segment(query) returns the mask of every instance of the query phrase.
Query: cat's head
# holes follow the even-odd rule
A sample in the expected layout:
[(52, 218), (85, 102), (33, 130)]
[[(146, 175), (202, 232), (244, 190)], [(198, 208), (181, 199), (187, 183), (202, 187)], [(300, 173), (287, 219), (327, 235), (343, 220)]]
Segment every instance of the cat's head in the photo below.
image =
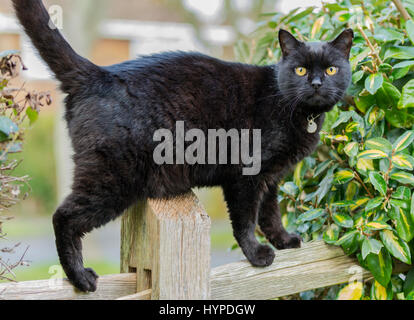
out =
[(281, 30), (279, 34), (279, 39), (283, 57), (279, 64), (278, 73), (278, 81), (281, 92), (286, 103), (299, 104), (307, 108), (314, 113), (320, 113), (328, 111), (338, 102), (341, 100), (350, 84), (352, 75), (349, 60), (350, 52), (353, 42), (354, 33), (352, 29), (346, 29), (334, 40), (330, 42), (302, 42), (298, 40), (291, 34), (285, 30)]

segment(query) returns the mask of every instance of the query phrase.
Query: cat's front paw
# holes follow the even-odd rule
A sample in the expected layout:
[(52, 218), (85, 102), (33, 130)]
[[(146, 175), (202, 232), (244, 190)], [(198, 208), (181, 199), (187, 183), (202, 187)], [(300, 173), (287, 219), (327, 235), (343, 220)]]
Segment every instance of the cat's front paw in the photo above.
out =
[(97, 280), (99, 277), (95, 272), (93, 269), (87, 268), (76, 272), (75, 276), (69, 279), (72, 284), (78, 289), (83, 292), (95, 292), (97, 289)]
[(301, 246), (302, 239), (299, 235), (295, 234), (288, 234), (286, 233), (285, 235), (274, 241), (272, 241), (272, 244), (279, 250), (295, 248), (300, 248)]
[(259, 245), (254, 251), (254, 252), (247, 257), (250, 263), (255, 267), (266, 267), (270, 266), (273, 262), (275, 258), (275, 253), (271, 247), (264, 245)]

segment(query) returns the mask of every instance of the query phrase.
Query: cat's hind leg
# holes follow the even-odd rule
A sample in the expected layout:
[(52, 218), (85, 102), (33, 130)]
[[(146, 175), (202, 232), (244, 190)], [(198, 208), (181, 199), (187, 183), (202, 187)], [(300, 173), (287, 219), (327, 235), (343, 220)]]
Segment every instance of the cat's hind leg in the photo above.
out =
[(64, 202), (58, 209), (54, 215), (53, 222), (56, 240), (56, 246), (61, 264), (67, 276), (73, 285), (83, 292), (92, 292), (96, 291), (97, 275), (92, 269), (84, 268), (83, 263), (81, 238), (86, 234), (90, 232), (94, 229), (102, 226), (119, 216), (123, 212), (123, 208), (116, 208), (113, 204), (106, 200), (91, 196), (73, 193)]
[(138, 193), (141, 189), (135, 183), (134, 171), (128, 169), (126, 160), (123, 168), (118, 161), (105, 161), (101, 158), (96, 158), (89, 157), (87, 162), (86, 159), (78, 160), (75, 170), (75, 175), (72, 194), (67, 197), (63, 204), (59, 207), (54, 215), (53, 222), (56, 240), (56, 246), (61, 264), (67, 276), (73, 285), (84, 292), (96, 292), (97, 275), (93, 270), (84, 268), (83, 263), (81, 238), (86, 234), (104, 225), (118, 217), (139, 197)]
[(256, 221), (261, 201), (261, 197), (262, 191), (249, 182), (245, 181), (230, 185), (223, 186), (224, 195), (228, 207), (233, 228), (234, 235), (244, 254), (252, 265), (258, 267), (267, 267), (273, 263), (275, 256), (273, 249), (268, 246), (259, 243), (255, 236)]

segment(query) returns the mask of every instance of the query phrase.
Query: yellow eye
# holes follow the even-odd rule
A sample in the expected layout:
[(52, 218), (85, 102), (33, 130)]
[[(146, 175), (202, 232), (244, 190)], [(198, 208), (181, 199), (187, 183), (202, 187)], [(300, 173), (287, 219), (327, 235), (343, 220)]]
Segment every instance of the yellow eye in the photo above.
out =
[(332, 76), (336, 74), (338, 70), (336, 67), (329, 67), (326, 71), (326, 73), (330, 76)]
[(299, 67), (295, 69), (296, 74), (299, 76), (305, 76), (307, 73), (307, 69), (303, 67)]

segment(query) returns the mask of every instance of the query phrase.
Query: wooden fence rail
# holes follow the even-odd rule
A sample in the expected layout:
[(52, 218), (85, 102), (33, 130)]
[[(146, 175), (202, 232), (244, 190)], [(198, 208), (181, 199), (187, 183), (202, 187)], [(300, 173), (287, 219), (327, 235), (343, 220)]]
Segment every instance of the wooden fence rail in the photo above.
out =
[[(50, 280), (0, 284), (0, 299), (13, 300), (139, 300), (155, 299), (168, 300), (204, 299), (223, 300), (239, 300), (272, 299), (309, 290), (348, 282), (352, 277), (366, 280), (371, 278), (371, 274), (360, 267), (356, 259), (346, 256), (341, 248), (327, 245), (320, 241), (307, 243), (300, 249), (277, 251), (275, 262), (268, 268), (253, 268), (246, 260), (210, 269), (210, 220), (195, 195), (191, 194), (187, 196), (166, 201), (151, 200), (139, 203), (128, 211), (123, 217), (121, 236), (121, 274), (104, 276), (99, 279), (97, 292), (88, 294), (79, 293), (65, 280), (60, 281)], [(395, 268), (395, 272), (407, 271), (411, 266), (400, 264)]]

